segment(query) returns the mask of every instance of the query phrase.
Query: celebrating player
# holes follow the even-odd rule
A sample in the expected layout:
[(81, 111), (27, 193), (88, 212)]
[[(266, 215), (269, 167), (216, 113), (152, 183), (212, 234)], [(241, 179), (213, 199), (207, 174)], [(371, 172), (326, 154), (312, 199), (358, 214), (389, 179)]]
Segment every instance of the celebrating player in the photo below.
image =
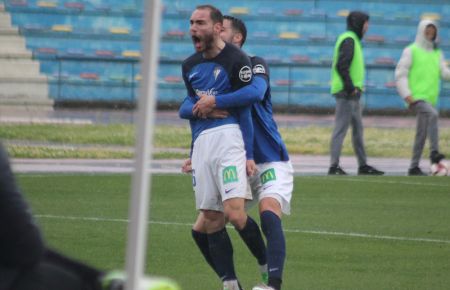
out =
[(201, 5), (192, 13), (190, 21), (190, 32), (196, 52), (182, 63), (182, 73), (188, 93), (184, 103), (180, 108), (180, 117), (189, 118), (192, 132), (192, 174), (197, 208), (200, 212), (192, 231), (193, 237), (205, 258), (223, 281), (223, 289), (230, 290), (241, 289), (234, 270), (232, 246), (225, 227), (225, 217), (232, 223), (247, 243), (265, 260), (265, 246), (258, 225), (245, 213), (245, 199), (252, 197), (247, 195), (247, 174), (252, 175), (255, 169), (253, 158), (253, 129), (251, 118), (250, 106), (231, 109), (220, 118), (193, 118), (192, 106), (187, 110), (185, 104), (195, 103), (203, 93), (215, 95), (234, 91), (249, 84), (252, 79), (251, 64), (248, 56), (233, 45), (227, 44), (220, 38), (223, 16), (219, 10), (209, 5)]
[(429, 136), (430, 144), (430, 159), (431, 163), (438, 163), (446, 157), (439, 150), (438, 123), (439, 112), (435, 109), (439, 96), (440, 84), (440, 78), (450, 80), (450, 71), (447, 67), (442, 51), (436, 46), (437, 32), (437, 24), (429, 20), (424, 20), (419, 23), (416, 39), (414, 43), (405, 48), (397, 65), (395, 73), (397, 89), (399, 93), (412, 110), (417, 114), (417, 119), (416, 132), (412, 159), (408, 174), (414, 176), (427, 175), (419, 168), (419, 163), (427, 136)]
[[(269, 71), (266, 62), (261, 58), (254, 56), (251, 60), (254, 77), (251, 85), (229, 94), (203, 95), (193, 108), (194, 114), (205, 116), (211, 112), (213, 108), (224, 109), (252, 104), (252, 114), (254, 129), (254, 156), (257, 167), (257, 173), (249, 178), (253, 194), (258, 198), (260, 215), (262, 228), (267, 240), (268, 285), (258, 285), (252, 290), (261, 290), (265, 289), (280, 290), (286, 250), (285, 240), (281, 221), (282, 213), (290, 214), (290, 203), (293, 187), (293, 171), (285, 145), (278, 131), (277, 126), (273, 118), (269, 77)], [(240, 47), (245, 43), (247, 31), (244, 23), (235, 17), (225, 16), (221, 36), (225, 41)]]

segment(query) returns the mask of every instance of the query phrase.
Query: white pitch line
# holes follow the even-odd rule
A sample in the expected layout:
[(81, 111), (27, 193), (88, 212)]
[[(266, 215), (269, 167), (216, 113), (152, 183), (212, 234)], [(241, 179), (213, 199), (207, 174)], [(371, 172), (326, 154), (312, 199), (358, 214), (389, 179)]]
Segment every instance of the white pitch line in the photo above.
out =
[[(407, 241), (416, 242), (438, 243), (443, 244), (450, 244), (450, 240), (446, 240), (423, 238), (417, 238), (401, 237), (381, 235), (375, 235), (359, 233), (345, 232), (336, 232), (322, 231), (310, 230), (288, 229), (284, 229), (284, 232), (291, 233), (298, 233), (320, 235), (339, 236), (361, 238), (383, 240)], [(99, 217), (83, 217), (67, 216), (49, 215), (39, 214), (34, 216), (37, 218), (57, 219), (72, 220), (93, 221), (98, 222), (114, 222), (127, 223), (130, 221), (127, 219), (101, 218)], [(161, 221), (149, 221), (149, 224), (163, 225), (180, 226), (187, 226), (191, 227), (193, 225), (190, 223), (173, 222)]]
[[(330, 181), (331, 178), (333, 181), (344, 181), (361, 182), (376, 183), (387, 184), (385, 183), (392, 184), (413, 185), (438, 187), (449, 187), (449, 185), (433, 183), (408, 182), (397, 181), (379, 180), (362, 179), (350, 178), (344, 176), (338, 177), (333, 177), (329, 176), (327, 177)], [(314, 179), (318, 179), (321, 177), (309, 176), (305, 176), (303, 178)]]

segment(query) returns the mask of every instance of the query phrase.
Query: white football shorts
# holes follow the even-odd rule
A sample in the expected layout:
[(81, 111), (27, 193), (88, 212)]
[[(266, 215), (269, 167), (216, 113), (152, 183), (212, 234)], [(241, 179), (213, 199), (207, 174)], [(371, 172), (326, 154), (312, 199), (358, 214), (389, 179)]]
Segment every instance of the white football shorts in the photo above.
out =
[(253, 176), (249, 177), (249, 181), (254, 200), (255, 202), (249, 202), (247, 208), (252, 206), (257, 201), (261, 201), (263, 198), (270, 197), (276, 199), (280, 204), (283, 213), (289, 215), (290, 213), (290, 202), (292, 197), (293, 187), (293, 168), (290, 161), (282, 161), (278, 162), (273, 162), (257, 164), (258, 172)]
[(203, 131), (194, 142), (192, 158), (192, 165), (193, 185), (195, 193), (196, 205), (196, 209), (223, 211), (223, 206), (222, 202), (231, 198), (239, 198), (252, 199), (251, 195), (247, 190), (246, 161), (246, 154), (242, 134), (238, 125), (231, 124), (221, 126)]

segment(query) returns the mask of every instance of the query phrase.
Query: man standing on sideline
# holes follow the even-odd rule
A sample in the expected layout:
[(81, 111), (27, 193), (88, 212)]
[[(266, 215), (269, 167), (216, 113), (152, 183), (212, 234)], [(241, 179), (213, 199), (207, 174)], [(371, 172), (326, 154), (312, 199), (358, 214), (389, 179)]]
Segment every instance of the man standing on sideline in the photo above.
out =
[(231, 92), (250, 84), (252, 79), (250, 58), (233, 45), (225, 43), (219, 36), (222, 29), (223, 16), (218, 9), (210, 5), (201, 5), (192, 13), (190, 21), (190, 33), (196, 52), (182, 63), (182, 73), (188, 93), (179, 111), (180, 117), (189, 119), (192, 132), (192, 165), (193, 183), (196, 200), (196, 207), (200, 212), (192, 231), (193, 238), (207, 261), (211, 265), (223, 282), (223, 290), (236, 290), (241, 289), (234, 270), (232, 245), (225, 227), (225, 218), (232, 223), (248, 246), (265, 259), (265, 245), (258, 224), (245, 213), (245, 200), (252, 197), (247, 196), (247, 174), (253, 175), (255, 168), (253, 157), (253, 126), (251, 120), (250, 106), (231, 109), (223, 118), (192, 118), (192, 109), (186, 110), (184, 104), (196, 102), (202, 94), (218, 95)]
[[(205, 116), (215, 109), (225, 109), (252, 104), (252, 116), (255, 136), (253, 144), (254, 158), (257, 165), (257, 171), (255, 175), (249, 177), (253, 195), (259, 200), (259, 209), (262, 228), (267, 240), (267, 252), (268, 280), (267, 285), (257, 285), (252, 290), (281, 290), (282, 276), (286, 252), (285, 238), (282, 228), (281, 218), (283, 213), (290, 214), (290, 204), (293, 188), (293, 169), (284, 143), (278, 131), (277, 126), (273, 118), (272, 111), (271, 95), (268, 66), (262, 58), (255, 56), (251, 59), (254, 78), (251, 85), (229, 94), (209, 95), (202, 95), (200, 100), (195, 105), (193, 109), (195, 115)], [(247, 33), (245, 25), (241, 20), (231, 16), (225, 16), (223, 24), (224, 28), (221, 34), (222, 39), (228, 43), (232, 43), (241, 48), (245, 42)]]
[(358, 174), (363, 175), (383, 175), (384, 173), (367, 164), (367, 159), (364, 146), (362, 116), (362, 109), (360, 105), (360, 99), (364, 84), (365, 72), (365, 66), (361, 40), (368, 29), (369, 23), (369, 15), (363, 12), (353, 11), (347, 16), (347, 31), (339, 36), (335, 45), (331, 81), (331, 93), (336, 98), (335, 126), (333, 131), (330, 149), (331, 153), (331, 162), (328, 175), (346, 175), (346, 172), (339, 166), (340, 156), (344, 139), (350, 124), (352, 125), (352, 144), (357, 157), (359, 167)]
[(410, 109), (414, 111), (417, 116), (416, 131), (411, 164), (407, 175), (418, 176), (427, 175), (420, 169), (419, 165), (425, 142), (428, 134), (430, 142), (430, 159), (431, 163), (438, 163), (446, 157), (439, 152), (438, 120), (439, 114), (435, 107), (438, 101), (440, 89), (440, 78), (450, 80), (450, 71), (447, 66), (442, 51), (438, 48), (436, 43), (438, 28), (437, 24), (430, 20), (422, 20), (419, 24), (415, 41), (414, 43), (405, 48), (395, 70), (396, 84), (398, 92), (408, 105)]

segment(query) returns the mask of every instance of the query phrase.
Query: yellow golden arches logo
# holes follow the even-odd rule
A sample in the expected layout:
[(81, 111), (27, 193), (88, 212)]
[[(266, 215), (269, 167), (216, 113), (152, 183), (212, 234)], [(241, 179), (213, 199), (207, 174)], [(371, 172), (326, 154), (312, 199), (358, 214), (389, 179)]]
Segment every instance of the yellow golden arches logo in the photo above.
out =
[(236, 166), (229, 166), (223, 169), (223, 183), (225, 184), (238, 181), (238, 176), (236, 168)]
[(274, 168), (271, 168), (265, 171), (260, 175), (261, 183), (264, 184), (270, 181), (275, 180), (276, 180), (276, 177)]

